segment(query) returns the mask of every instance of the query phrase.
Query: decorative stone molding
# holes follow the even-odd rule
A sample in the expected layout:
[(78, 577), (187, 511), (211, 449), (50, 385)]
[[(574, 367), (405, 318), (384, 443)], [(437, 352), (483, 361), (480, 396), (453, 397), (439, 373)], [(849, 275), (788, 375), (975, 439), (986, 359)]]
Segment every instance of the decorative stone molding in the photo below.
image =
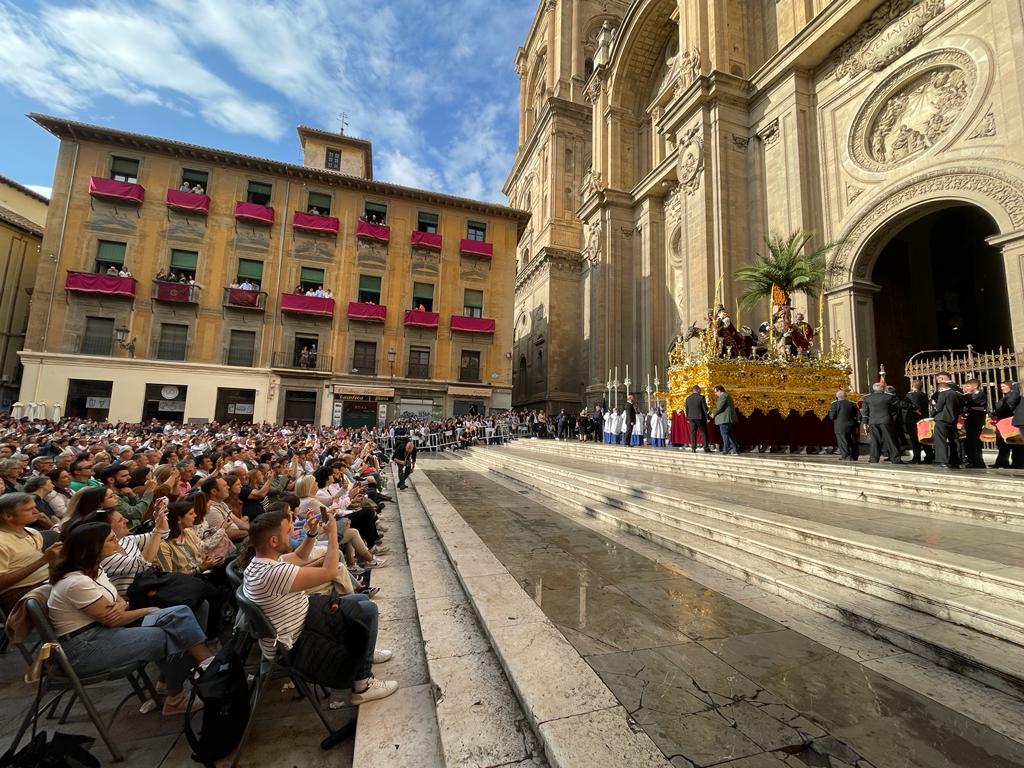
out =
[(848, 205), (853, 203), (865, 191), (863, 188), (850, 184), (846, 184), (847, 203)]
[(668, 190), (663, 203), (665, 217), (667, 222), (677, 222), (681, 214), (682, 206), (682, 201), (680, 195), (682, 187), (678, 184), (674, 184)]
[(596, 70), (592, 75), (585, 89), (584, 95), (587, 102), (592, 105), (596, 103), (600, 98), (603, 85), (602, 82), (602, 74)]
[(588, 166), (581, 185), (581, 200), (585, 200), (603, 188), (601, 172), (593, 169), (593, 164)]
[(989, 109), (976, 128), (967, 138), (970, 140), (993, 137), (997, 133), (994, 113), (990, 104)]
[(918, 44), (923, 38), (925, 25), (945, 10), (945, 0), (886, 0), (837, 51), (838, 61), (832, 74), (838, 81), (848, 76), (855, 76), (865, 71), (880, 71)]
[(582, 270), (584, 262), (580, 254), (570, 251), (545, 248), (516, 276), (515, 287), (515, 293), (518, 295), (532, 291), (541, 280), (549, 278), (552, 272), (561, 272), (569, 274), (579, 274)]
[(688, 130), (681, 138), (677, 166), (677, 175), (680, 183), (686, 190), (688, 195), (693, 195), (699, 190), (702, 172), (704, 167), (704, 154), (703, 141), (699, 136), (700, 126)]
[(602, 224), (600, 219), (596, 219), (593, 224), (585, 224), (584, 227), (586, 233), (585, 246), (582, 254), (583, 258), (590, 262), (595, 262), (600, 260), (602, 252)]
[(899, 166), (930, 150), (948, 135), (964, 114), (977, 86), (978, 70), (974, 60), (964, 50), (942, 49), (918, 57), (891, 74), (871, 93), (854, 118), (849, 147), (850, 155), (859, 166), (870, 171), (885, 171)]
[(356, 244), (357, 261), (362, 266), (386, 267), (387, 257), (388, 245), (384, 243), (370, 241), (359, 239)]
[(758, 132), (757, 135), (763, 143), (765, 147), (771, 147), (777, 142), (780, 137), (780, 133), (779, 118), (775, 119)]
[(857, 219), (838, 239), (844, 244), (837, 253), (837, 258), (851, 267), (850, 279), (866, 279), (871, 265), (871, 259), (859, 258), (868, 238), (878, 234), (887, 220), (892, 220), (895, 214), (915, 203), (972, 198), (990, 202), (989, 214), (994, 214), (993, 208), (998, 207), (1003, 214), (1003, 224), (1008, 220), (1010, 227), (1015, 230), (1024, 228), (1024, 188), (1019, 177), (1015, 177), (1000, 171), (967, 167), (955, 167), (933, 171), (879, 192), (877, 204)]
[(749, 137), (733, 134), (731, 135), (733, 146), (738, 150), (744, 152), (747, 150), (750, 141)]

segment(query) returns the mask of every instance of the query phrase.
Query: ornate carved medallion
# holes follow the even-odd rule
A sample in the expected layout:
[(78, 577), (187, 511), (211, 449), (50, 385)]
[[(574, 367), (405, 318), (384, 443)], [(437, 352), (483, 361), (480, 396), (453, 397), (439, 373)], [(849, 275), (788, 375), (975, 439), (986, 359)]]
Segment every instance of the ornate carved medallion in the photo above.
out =
[(854, 76), (864, 71), (880, 71), (919, 43), (923, 37), (925, 25), (944, 11), (945, 0), (887, 0), (872, 15), (838, 50), (838, 60), (834, 72), (835, 79), (840, 80), (847, 76)]
[(969, 55), (962, 51), (946, 49), (927, 54), (912, 61), (888, 77), (871, 94), (854, 119), (850, 143), (851, 157), (863, 168), (873, 171), (883, 171), (899, 166), (930, 150), (943, 139), (960, 120), (970, 101), (977, 83), (977, 67)]
[(700, 188), (700, 175), (703, 169), (704, 162), (703, 151), (703, 141), (698, 137), (699, 127), (690, 130), (681, 138), (678, 158), (677, 173), (680, 184), (685, 188), (688, 194), (692, 195)]

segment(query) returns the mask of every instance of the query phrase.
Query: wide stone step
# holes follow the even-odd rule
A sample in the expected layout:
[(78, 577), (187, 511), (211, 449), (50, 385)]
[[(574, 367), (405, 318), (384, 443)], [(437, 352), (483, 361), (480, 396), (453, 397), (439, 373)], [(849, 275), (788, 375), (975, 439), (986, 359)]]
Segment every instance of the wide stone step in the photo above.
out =
[(906, 510), (1008, 524), (1024, 524), (1024, 505), (1021, 501), (1022, 481), (971, 472), (941, 473), (920, 468), (890, 469), (877, 465), (846, 464), (838, 467), (825, 460), (815, 462), (774, 460), (756, 456), (726, 457), (714, 453), (697, 456), (679, 450), (637, 449), (566, 442), (531, 440), (516, 442), (515, 447), (541, 455), (554, 454), (607, 464), (619, 465), (626, 461), (634, 462), (641, 456), (645, 467), (698, 478), (717, 479), (725, 475), (742, 484), (774, 491), (885, 505)]
[(577, 493), (567, 493), (563, 484), (524, 472), (518, 467), (486, 460), (479, 453), (465, 456), (468, 463), (525, 485), (557, 501), (633, 534), (718, 568), (877, 638), (884, 640), (1015, 697), (1024, 698), (1024, 649), (1019, 645), (964, 627), (775, 561), (767, 556), (735, 547), (606, 503), (590, 500)]

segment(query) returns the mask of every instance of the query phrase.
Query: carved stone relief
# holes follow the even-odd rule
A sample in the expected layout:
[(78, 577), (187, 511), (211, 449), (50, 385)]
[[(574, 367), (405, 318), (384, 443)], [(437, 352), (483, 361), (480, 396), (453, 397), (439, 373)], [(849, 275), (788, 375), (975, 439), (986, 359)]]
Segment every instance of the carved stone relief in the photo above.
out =
[(594, 170), (591, 164), (587, 170), (584, 176), (581, 187), (581, 197), (584, 201), (602, 188), (602, 175), (600, 171)]
[(410, 250), (411, 258), (411, 268), (414, 273), (425, 275), (435, 276), (439, 273), (440, 255), (437, 251), (415, 247)]
[(260, 226), (236, 222), (235, 235), (233, 242), (236, 248), (253, 252), (264, 252), (269, 245), (271, 228), (266, 226)]
[(837, 51), (838, 60), (833, 73), (837, 80), (866, 71), (880, 71), (918, 44), (924, 36), (924, 28), (927, 23), (942, 13), (945, 7), (945, 0), (887, 0), (872, 15)]
[(677, 174), (680, 184), (684, 187), (689, 195), (693, 195), (699, 190), (702, 172), (704, 167), (704, 159), (703, 142), (699, 135), (699, 126), (689, 130), (681, 139), (678, 157)]
[(586, 233), (585, 240), (585, 245), (582, 254), (585, 259), (590, 262), (595, 262), (600, 260), (602, 249), (602, 225), (600, 219), (596, 219), (593, 223), (585, 224), (584, 227)]
[(945, 49), (925, 55), (907, 64), (885, 80), (872, 92), (854, 119), (849, 151), (855, 162), (867, 170), (882, 171), (896, 167), (926, 152), (940, 142), (960, 120), (970, 101), (977, 83), (977, 68), (970, 56), (961, 50)]
[(121, 234), (134, 231), (139, 221), (139, 209), (136, 205), (112, 203), (96, 199), (90, 200), (91, 212), (86, 224), (87, 229), (102, 233)]
[(994, 113), (990, 104), (989, 109), (976, 128), (968, 137), (969, 140), (992, 137), (996, 135), (996, 123)]
[(467, 255), (460, 255), (460, 279), (486, 279), (489, 275), (491, 264), (491, 259)]
[(194, 241), (202, 239), (206, 233), (206, 216), (177, 211), (168, 208), (168, 225), (166, 231), (167, 236)]
[(334, 237), (323, 235), (307, 235), (296, 231), (293, 242), (292, 253), (294, 257), (314, 261), (329, 261), (333, 259), (336, 251), (336, 241)]
[(765, 147), (771, 147), (777, 142), (780, 137), (779, 119), (776, 118), (761, 130), (757, 134), (763, 143)]
[(388, 245), (384, 243), (361, 239), (357, 239), (356, 247), (357, 259), (358, 263), (362, 266), (378, 267), (382, 268), (386, 266)]

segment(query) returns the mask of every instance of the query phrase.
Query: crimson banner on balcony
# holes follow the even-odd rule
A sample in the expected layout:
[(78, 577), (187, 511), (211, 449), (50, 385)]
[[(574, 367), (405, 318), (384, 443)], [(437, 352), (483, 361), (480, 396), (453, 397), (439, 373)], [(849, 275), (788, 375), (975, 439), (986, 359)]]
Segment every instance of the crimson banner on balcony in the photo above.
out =
[(450, 319), (450, 327), (452, 331), (459, 331), (475, 333), (494, 333), (496, 329), (496, 320), (487, 318), (478, 318), (454, 315)]
[(271, 225), (274, 223), (275, 213), (274, 208), (240, 201), (236, 203), (234, 213), (236, 219)]
[(417, 310), (406, 310), (404, 317), (404, 325), (409, 326), (433, 328), (437, 328), (439, 324), (439, 313)]
[(227, 303), (232, 306), (247, 307), (255, 308), (259, 306), (259, 297), (260, 293), (258, 291), (233, 288), (228, 288), (228, 299)]
[(136, 282), (134, 278), (90, 273), (68, 271), (66, 279), (65, 288), (69, 291), (115, 295), (130, 297), (134, 297)]
[(337, 234), (339, 230), (339, 220), (334, 217), (324, 216), (296, 211), (293, 217), (293, 228), (301, 230), (315, 232), (321, 232)]
[(377, 240), (385, 243), (389, 242), (390, 236), (390, 229), (388, 226), (373, 224), (363, 220), (358, 220), (356, 234), (360, 237)]
[(460, 253), (468, 255), (490, 258), (493, 256), (493, 245), (492, 243), (463, 239), (460, 242)]
[(310, 314), (324, 316), (333, 316), (334, 310), (334, 299), (292, 294), (281, 294), (281, 311), (302, 314)]
[(387, 307), (383, 305), (367, 303), (351, 302), (348, 305), (347, 315), (349, 319), (359, 320), (373, 322), (385, 322), (386, 318)]
[(141, 204), (144, 200), (144, 188), (138, 184), (132, 184), (94, 176), (89, 180), (89, 194), (94, 197), (137, 204)]
[(157, 300), (169, 302), (187, 303), (191, 301), (194, 292), (198, 290), (196, 286), (192, 286), (187, 284), (163, 281), (155, 281), (155, 297)]
[(208, 214), (210, 199), (208, 195), (195, 193), (172, 189), (167, 189), (165, 199), (167, 207), (181, 211)]
[(411, 233), (411, 246), (440, 251), (442, 248), (442, 238), (441, 234), (416, 231)]

